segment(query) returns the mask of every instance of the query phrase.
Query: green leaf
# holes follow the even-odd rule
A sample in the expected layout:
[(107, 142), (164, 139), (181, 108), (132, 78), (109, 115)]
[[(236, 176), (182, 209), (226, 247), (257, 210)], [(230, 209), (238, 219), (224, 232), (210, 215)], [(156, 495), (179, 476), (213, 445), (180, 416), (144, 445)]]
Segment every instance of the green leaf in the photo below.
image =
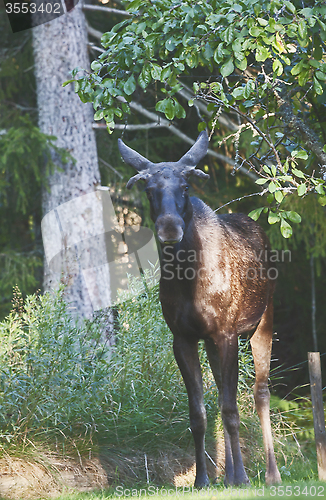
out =
[(297, 189), (297, 192), (299, 196), (303, 196), (306, 192), (307, 191), (307, 187), (305, 183), (303, 183), (299, 185)]
[(269, 180), (264, 178), (260, 178), (256, 180), (255, 183), (259, 185), (262, 185), (264, 184)]
[(268, 188), (270, 192), (270, 193), (274, 193), (275, 192), (277, 188), (276, 184), (272, 181), (271, 181), (268, 187)]
[(309, 71), (310, 70), (306, 69), (299, 74), (298, 78), (298, 82), (300, 86), (304, 86), (309, 79)]
[(281, 76), (283, 72), (283, 66), (281, 62), (277, 59), (275, 59), (273, 63), (273, 71), (277, 76)]
[(253, 80), (249, 80), (246, 84), (244, 90), (244, 95), (245, 99), (248, 99), (253, 92), (254, 92), (256, 88), (255, 86), (255, 82)]
[(170, 76), (172, 72), (170, 66), (166, 66), (166, 67), (162, 69), (161, 74), (161, 76), (160, 81), (163, 82), (167, 81)]
[(305, 177), (304, 173), (300, 170), (295, 168), (292, 168), (292, 173), (297, 177), (301, 178), (305, 178)]
[(271, 54), (267, 48), (259, 44), (256, 50), (256, 54), (255, 57), (257, 62), (263, 62), (268, 58), (269, 58)]
[(186, 118), (186, 113), (183, 107), (175, 100), (174, 99), (175, 114), (177, 118), (182, 119)]
[(291, 2), (286, 0), (287, 1), (284, 1), (285, 6), (287, 7), (289, 11), (293, 14), (296, 12), (296, 8), (295, 7)]
[(63, 87), (67, 86), (68, 84), (73, 82), (76, 80), (72, 79), (70, 80), (69, 80), (63, 83), (62, 86)]
[(152, 79), (151, 74), (151, 69), (149, 65), (147, 64), (145, 65), (144, 65), (142, 70), (139, 76), (138, 81), (139, 85), (144, 89), (148, 86)]
[(225, 77), (229, 76), (234, 70), (234, 66), (232, 58), (231, 57), (228, 61), (221, 66), (220, 71), (222, 76)]
[(280, 221), (280, 215), (271, 211), (270, 210), (268, 217), (268, 223), (272, 225)]
[(155, 110), (163, 113), (165, 112), (167, 101), (167, 99), (166, 99), (159, 101), (156, 103)]
[(165, 115), (168, 120), (173, 120), (173, 119), (175, 116), (175, 107), (172, 99), (168, 98), (167, 101), (165, 109)]
[(97, 111), (96, 112), (94, 115), (94, 120), (101, 120), (103, 118), (104, 114), (104, 110), (101, 109)]
[[(326, 74), (321, 71), (316, 71), (315, 75), (316, 77), (317, 78), (322, 81), (325, 81), (326, 79)], [(66, 82), (69, 83), (69, 82), (70, 81)]]
[(299, 37), (304, 41), (307, 36), (307, 27), (305, 21), (301, 20), (298, 25), (298, 29)]
[(300, 14), (307, 18), (311, 18), (314, 14), (314, 13), (313, 9), (309, 8), (304, 8), (300, 10)]
[(264, 208), (265, 207), (261, 207), (256, 209), (255, 209), (251, 211), (248, 215), (251, 218), (256, 221), (260, 216)]
[(258, 17), (257, 18), (258, 23), (262, 26), (266, 26), (268, 25), (268, 21), (262, 18)]
[(232, 92), (233, 97), (235, 97), (235, 99), (242, 99), (244, 94), (244, 88), (242, 87), (239, 87), (235, 88)]
[(321, 195), (324, 195), (325, 193), (324, 188), (322, 184), (320, 184), (316, 185), (316, 189), (315, 187), (317, 193)]
[(124, 86), (124, 91), (127, 95), (131, 95), (136, 89), (136, 83), (135, 79), (133, 75), (131, 75), (125, 83)]
[(313, 77), (314, 87), (316, 94), (321, 95), (323, 94), (323, 89), (321, 85), (315, 76)]
[(278, 203), (281, 203), (284, 198), (284, 196), (281, 190), (277, 190), (274, 194), (275, 198)]
[(249, 31), (250, 35), (256, 38), (257, 37), (262, 33), (263, 33), (264, 30), (263, 29), (256, 26), (254, 26), (249, 29)]
[(302, 70), (303, 69), (304, 61), (302, 60), (292, 68), (291, 73), (294, 76), (298, 75)]
[(136, 11), (141, 4), (142, 4), (143, 0), (133, 0), (132, 3), (131, 1), (127, 7), (127, 10), (130, 11)]
[(221, 40), (225, 41), (227, 45), (231, 43), (234, 38), (234, 30), (232, 25), (231, 25), (223, 32), (222, 32), (220, 36)]
[(154, 80), (161, 80), (161, 77), (162, 69), (159, 65), (155, 64), (151, 64), (151, 75)]
[(291, 156), (295, 158), (304, 159), (308, 159), (308, 155), (306, 151), (302, 150), (299, 151), (295, 150), (293, 152), (292, 150)]
[(91, 63), (91, 69), (96, 72), (97, 72), (102, 68), (102, 64), (99, 61), (95, 60)]
[(190, 52), (192, 53), (188, 53), (186, 57), (186, 61), (187, 65), (191, 68), (197, 67), (199, 59), (198, 58), (198, 53)]
[(321, 206), (326, 206), (326, 196), (323, 196), (318, 198), (318, 202), (319, 202)]
[[(113, 122), (114, 120), (114, 109), (106, 109), (103, 114), (106, 122), (109, 123)], [(120, 111), (121, 113), (121, 110)]]
[(283, 219), (282, 218), (281, 223), (280, 230), (283, 237), (286, 238), (290, 238), (292, 235), (292, 227)]
[(247, 67), (247, 59), (248, 58), (244, 57), (245, 58), (240, 61), (241, 60), (236, 59), (235, 62), (236, 67), (242, 71), (245, 71)]
[(296, 223), (300, 223), (302, 219), (301, 218), (300, 214), (294, 211), (288, 211), (284, 212), (284, 214), (291, 222)]
[(166, 49), (171, 52), (172, 51), (174, 50), (176, 46), (175, 41), (173, 38), (171, 38), (167, 40), (165, 44)]

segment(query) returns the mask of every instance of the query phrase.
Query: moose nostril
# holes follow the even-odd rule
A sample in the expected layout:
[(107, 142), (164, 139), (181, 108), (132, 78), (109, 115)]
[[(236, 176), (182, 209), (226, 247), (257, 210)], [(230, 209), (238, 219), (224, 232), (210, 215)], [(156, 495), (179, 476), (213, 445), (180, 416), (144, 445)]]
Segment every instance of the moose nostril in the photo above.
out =
[(161, 244), (166, 244), (173, 245), (180, 242), (182, 240), (183, 236), (183, 235), (177, 239), (167, 239), (162, 236), (158, 234), (158, 238)]

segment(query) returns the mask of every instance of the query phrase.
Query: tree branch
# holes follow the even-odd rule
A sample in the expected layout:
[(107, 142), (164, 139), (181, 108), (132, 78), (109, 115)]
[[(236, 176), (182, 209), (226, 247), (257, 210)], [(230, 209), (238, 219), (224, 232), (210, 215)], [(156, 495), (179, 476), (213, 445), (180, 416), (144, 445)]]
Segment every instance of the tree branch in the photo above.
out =
[[(159, 123), (151, 122), (152, 123), (136, 124), (115, 124), (114, 128), (118, 130), (139, 130), (150, 129), (154, 128), (165, 127), (166, 126)], [(93, 123), (93, 128), (96, 129), (106, 129), (107, 125), (103, 123)]]
[(103, 34), (101, 31), (97, 30), (91, 26), (87, 23), (86, 24), (88, 34), (97, 39), (101, 41), (101, 38)]
[[(198, 107), (202, 112), (208, 116), (212, 116), (211, 112), (207, 111), (207, 105), (195, 96), (190, 88), (182, 82), (180, 80), (180, 84), (185, 88), (177, 92), (181, 96), (188, 100), (193, 99), (196, 101), (194, 105)], [(225, 126), (232, 131), (237, 131), (238, 127), (226, 114), (222, 113), (218, 118), (219, 123), (224, 126)]]
[(316, 156), (321, 163), (321, 171), (324, 181), (326, 181), (326, 154), (323, 150), (323, 146), (315, 132), (295, 114), (289, 101), (284, 97), (275, 92), (279, 107), (279, 112), (283, 120), (288, 127), (298, 137), (303, 140), (308, 149), (310, 149)]
[(87, 45), (93, 50), (97, 51), (101, 53), (104, 53), (105, 51), (105, 50), (99, 47), (98, 47), (94, 44), (90, 42), (89, 41)]
[(88, 4), (84, 4), (83, 6), (83, 10), (98, 11), (109, 13), (117, 14), (122, 15), (127, 17), (131, 17), (131, 15), (127, 12), (126, 11), (113, 8), (106, 7)]

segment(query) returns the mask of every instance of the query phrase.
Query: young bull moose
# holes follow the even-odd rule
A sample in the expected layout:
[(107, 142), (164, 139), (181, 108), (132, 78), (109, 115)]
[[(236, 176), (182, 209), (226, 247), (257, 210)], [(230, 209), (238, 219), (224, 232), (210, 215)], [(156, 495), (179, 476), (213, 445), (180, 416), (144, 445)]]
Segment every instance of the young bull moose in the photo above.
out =
[(203, 178), (210, 177), (195, 167), (206, 154), (208, 147), (208, 135), (202, 131), (193, 147), (177, 162), (152, 163), (119, 140), (119, 148), (124, 161), (139, 172), (129, 180), (126, 187), (130, 188), (139, 180), (144, 180), (150, 204), (151, 214), (162, 249), (161, 264), (160, 297), (164, 317), (174, 336), (173, 350), (186, 386), (189, 400), (190, 422), (196, 449), (196, 473), (195, 486), (202, 487), (209, 484), (206, 466), (205, 447), (206, 413), (203, 398), (202, 376), (198, 355), (198, 340), (204, 339), (208, 358), (219, 391), (219, 403), (223, 422), (225, 441), (225, 485), (250, 484), (242, 460), (239, 442), (239, 415), (236, 402), (238, 375), (238, 335), (256, 329), (250, 339), (253, 355), (256, 375), (254, 389), (255, 404), (261, 422), (266, 459), (266, 484), (279, 483), (281, 479), (275, 460), (269, 411), (270, 396), (268, 386), (272, 341), (273, 299), (274, 284), (269, 275), (269, 261), (262, 262), (261, 256), (266, 255), (269, 244), (267, 237), (258, 224), (243, 214), (216, 215), (201, 199), (188, 196), (188, 178), (193, 175)]

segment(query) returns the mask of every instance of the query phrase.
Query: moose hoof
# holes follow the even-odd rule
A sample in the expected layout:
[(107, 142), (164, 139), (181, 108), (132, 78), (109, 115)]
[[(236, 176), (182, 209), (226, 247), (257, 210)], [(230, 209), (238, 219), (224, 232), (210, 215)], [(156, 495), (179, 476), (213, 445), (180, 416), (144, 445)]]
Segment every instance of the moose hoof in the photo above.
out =
[(194, 484), (195, 488), (201, 489), (202, 488), (209, 486), (210, 482), (208, 476), (206, 475), (199, 478), (196, 477), (195, 483)]
[(240, 486), (249, 487), (251, 484), (249, 479), (246, 474), (240, 477), (232, 477), (232, 479), (229, 477), (225, 476), (224, 481), (224, 483), (225, 487), (232, 486)]
[(273, 473), (266, 473), (265, 476), (265, 482), (267, 486), (270, 486), (282, 483), (281, 476), (277, 468)]

